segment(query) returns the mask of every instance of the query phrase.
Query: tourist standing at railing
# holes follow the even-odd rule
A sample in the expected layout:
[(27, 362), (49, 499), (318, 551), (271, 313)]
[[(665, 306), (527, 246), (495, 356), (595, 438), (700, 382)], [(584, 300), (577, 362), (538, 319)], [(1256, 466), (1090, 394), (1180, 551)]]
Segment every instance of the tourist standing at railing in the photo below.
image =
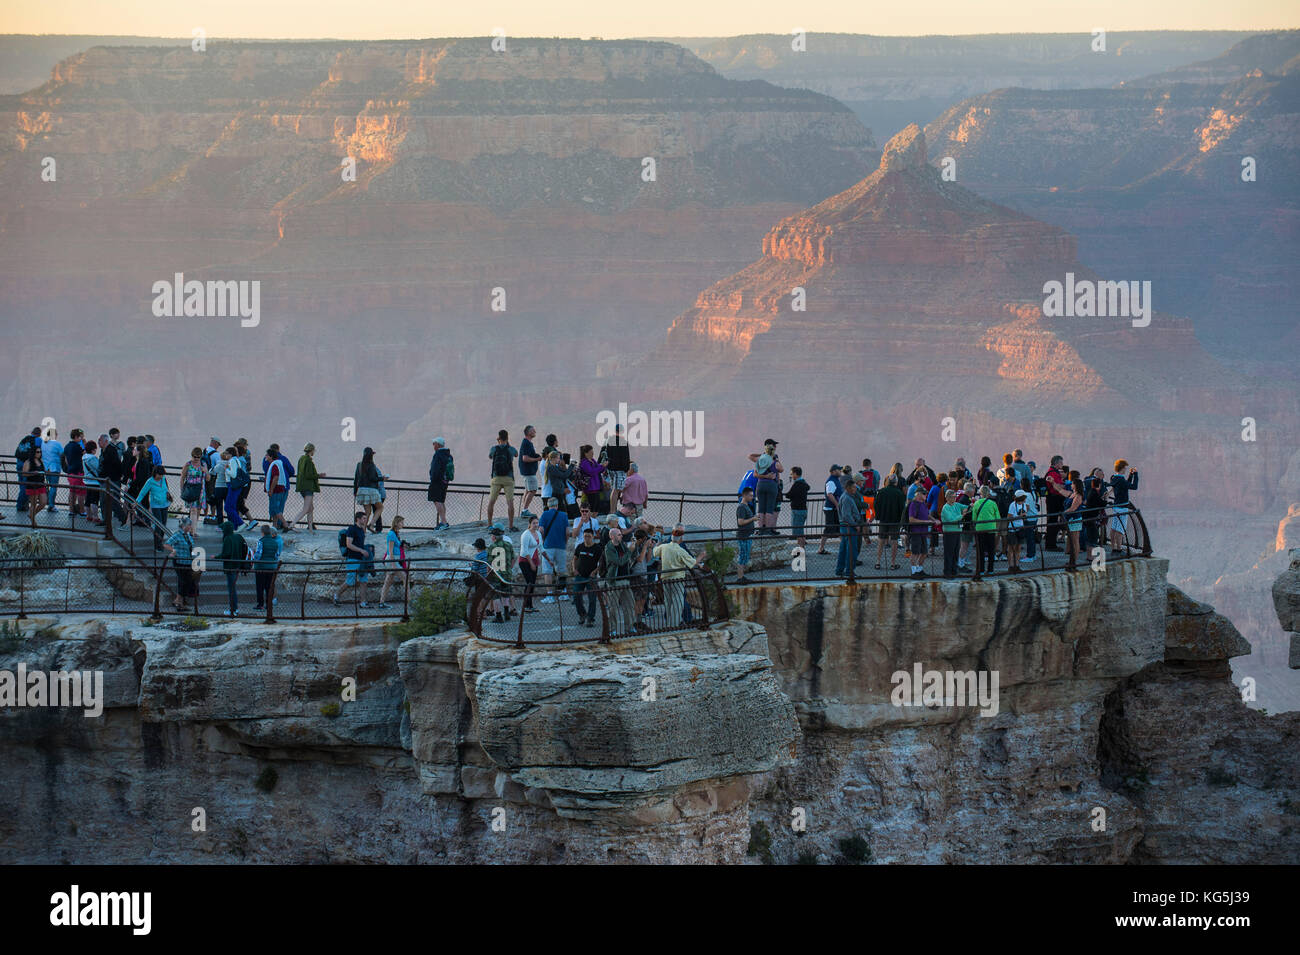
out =
[(203, 451), (203, 461), (207, 469), (207, 477), (205, 483), (205, 501), (203, 522), (209, 524), (218, 524), (221, 519), (222, 498), (217, 494), (216, 479), (216, 470), (217, 464), (220, 460), (221, 445), (220, 438), (212, 436), (209, 444)]
[(383, 507), (379, 490), (380, 473), (374, 461), (374, 450), (367, 446), (363, 451), (363, 457), (355, 467), (352, 485), (356, 506), (364, 511), (367, 531), (377, 532), (376, 524), (380, 519)]
[(61, 464), (69, 485), (69, 510), (76, 515), (84, 514), (85, 491), (83, 458), (84, 452), (84, 445), (81, 439), (83, 433), (81, 429), (73, 429), (69, 435), (69, 440), (64, 447)]
[(925, 462), (923, 458), (917, 458), (913, 469), (908, 477), (909, 483), (915, 481), (919, 476), (922, 480), (922, 487), (927, 492), (936, 482), (936, 474)]
[(426, 498), (434, 503), (437, 516), (435, 531), (450, 528), (446, 518), (446, 495), (454, 470), (453, 456), (447, 447), (446, 439), (440, 436), (432, 439), (431, 443), (434, 450), (429, 469), (430, 482)]
[(509, 540), (505, 536), (505, 531), (499, 524), (495, 524), (489, 529), (491, 542), (487, 550), (486, 559), (492, 575), (488, 578), (496, 588), (504, 592), (508, 596), (495, 598), (492, 602), (492, 608), (495, 614), (493, 622), (500, 623), (510, 620), (515, 614), (512, 590), (514, 583), (513, 569), (516, 563), (515, 551)]
[(272, 447), (267, 450), (263, 459), (264, 477), (264, 488), (268, 497), (269, 523), (277, 529), (288, 530), (289, 526), (284, 517), (284, 510), (289, 491), (289, 478), (285, 466), (276, 449)]
[(224, 615), (232, 617), (238, 616), (237, 578), (240, 573), (247, 570), (245, 559), (247, 555), (247, 544), (244, 538), (235, 532), (235, 526), (229, 519), (221, 523), (222, 539), (222, 546), (218, 556), (226, 580), (228, 595), (228, 609)]
[(860, 539), (860, 526), (863, 518), (856, 489), (856, 478), (851, 472), (842, 476), (844, 490), (838, 502), (837, 514), (840, 532), (840, 544), (836, 563), (835, 576), (854, 577), (854, 568), (858, 560), (858, 550)]
[(1066, 524), (1066, 539), (1067, 563), (1065, 569), (1071, 571), (1076, 570), (1076, 563), (1080, 548), (1080, 538), (1082, 531), (1083, 518), (1082, 511), (1085, 500), (1083, 483), (1077, 470), (1069, 470), (1067, 485), (1069, 492), (1062, 514)]
[(987, 456), (981, 457), (980, 466), (975, 475), (975, 482), (978, 488), (991, 485), (995, 480), (993, 472), (991, 468), (991, 459)]
[(534, 498), (537, 497), (540, 486), (538, 473), (539, 465), (543, 459), (536, 449), (532, 439), (536, 436), (535, 426), (527, 425), (524, 430), (524, 436), (519, 449), (518, 467), (519, 475), (523, 480), (525, 489), (521, 505), (521, 513), (527, 511)]
[(746, 570), (750, 562), (753, 536), (755, 532), (754, 524), (759, 520), (754, 510), (754, 492), (752, 488), (746, 487), (742, 489), (741, 500), (736, 509), (736, 527), (737, 551), (736, 560), (738, 572), (736, 583), (746, 583)]
[(795, 466), (791, 468), (792, 483), (785, 493), (790, 507), (792, 526), (792, 535), (799, 547), (806, 549), (805, 529), (807, 517), (807, 500), (811, 489), (809, 484), (803, 477), (802, 467)]
[(42, 456), (47, 477), (46, 484), (48, 512), (52, 514), (57, 514), (57, 493), (61, 471), (61, 461), (63, 450), (63, 444), (58, 439), (58, 429), (51, 429), (44, 437), (42, 443)]
[(235, 443), (236, 455), (240, 458), (241, 469), (246, 480), (239, 489), (236, 502), (239, 513), (243, 520), (251, 525), (252, 521), (251, 515), (247, 505), (247, 499), (251, 490), (252, 460), (248, 439), (240, 437)]
[(927, 512), (935, 521), (930, 528), (929, 550), (937, 550), (939, 543), (940, 526), (938, 522), (941, 510), (946, 500), (946, 492), (949, 488), (949, 476), (945, 471), (937, 474), (935, 484), (928, 490), (925, 500)]
[(682, 624), (685, 599), (686, 573), (697, 565), (697, 561), (682, 545), (685, 533), (684, 525), (679, 524), (674, 527), (670, 541), (656, 546), (652, 552), (660, 564), (660, 576), (663, 583), (666, 619), (668, 628), (676, 628)]
[(578, 519), (574, 522), (569, 535), (576, 540), (580, 540), (583, 532), (588, 529), (592, 531), (594, 539), (599, 539), (601, 532), (600, 520), (592, 512), (587, 504), (580, 505)]
[(369, 609), (366, 583), (370, 575), (366, 570), (366, 564), (371, 561), (372, 552), (367, 549), (366, 540), (367, 514), (363, 511), (356, 511), (353, 522), (344, 532), (342, 536), (346, 575), (344, 583), (332, 596), (333, 605), (339, 605), (343, 593), (350, 588), (354, 588), (354, 597), (359, 597), (359, 607)]
[(963, 456), (958, 456), (953, 466), (948, 473), (951, 478), (955, 479), (959, 486), (969, 479), (973, 479), (973, 475), (967, 467)]
[(600, 452), (599, 461), (606, 468), (609, 487), (609, 498), (608, 502), (609, 512), (618, 512), (630, 465), (630, 451), (622, 432), (622, 425), (616, 422), (613, 439), (605, 444)]
[(583, 496), (589, 508), (594, 512), (601, 513), (601, 493), (603, 485), (602, 480), (606, 470), (606, 466), (595, 461), (593, 445), (581, 445), (580, 450), (580, 459), (581, 487), (583, 491)]
[(1016, 489), (1007, 513), (1006, 550), (1008, 557), (1008, 572), (1020, 572), (1020, 551), (1027, 523), (1028, 508), (1026, 503), (1027, 493), (1022, 489)]
[(1032, 477), (1032, 472), (1028, 463), (1023, 460), (1023, 450), (1018, 448), (1013, 450), (1013, 463), (1012, 465), (1016, 472), (1016, 486), (1019, 487), (1025, 478)]
[(542, 565), (541, 570), (554, 590), (555, 598), (548, 597), (542, 602), (551, 602), (562, 598), (567, 586), (567, 539), (569, 522), (567, 512), (562, 506), (558, 498), (550, 497), (543, 500), (545, 509), (539, 523), (542, 540)]
[(147, 451), (154, 466), (159, 466), (163, 464), (162, 454), (155, 442), (154, 436), (147, 433), (144, 437), (146, 451)]
[(566, 516), (570, 513), (568, 505), (572, 498), (572, 490), (569, 483), (570, 469), (564, 462), (561, 453), (556, 449), (548, 447), (544, 452), (544, 492), (547, 497), (555, 497), (559, 508), (565, 512)]
[[(918, 579), (926, 577), (924, 566), (931, 532), (941, 523), (932, 516), (932, 509), (929, 503), (929, 492), (923, 492), (923, 479), (918, 475), (918, 491), (908, 505), (907, 514), (911, 578)], [(931, 489), (933, 491), (943, 486), (937, 482)]]
[(874, 500), (874, 510), (879, 532), (875, 569), (880, 570), (886, 544), (891, 548), (890, 569), (899, 569), (898, 557), (899, 537), (904, 514), (907, 506), (906, 495), (899, 483), (900, 479), (896, 473), (891, 473), (886, 479), (886, 484), (876, 496)]
[(310, 531), (315, 531), (314, 514), (314, 497), (320, 490), (320, 478), (328, 476), (317, 471), (314, 461), (315, 445), (309, 442), (305, 445), (297, 465), (297, 490), (303, 501), (301, 508), (289, 526), (289, 530), (295, 530), (299, 522), (305, 520)]
[[(250, 480), (245, 459), (239, 454), (237, 446), (226, 448), (221, 457), (225, 466), (223, 470), (224, 478), (227, 489), (225, 503), (227, 517), (237, 530), (245, 523), (239, 507), (242, 492), (249, 486)], [(254, 526), (256, 522), (249, 520), (249, 527)]]
[(178, 526), (178, 530), (164, 541), (163, 547), (172, 561), (177, 579), (177, 591), (173, 599), (174, 608), (179, 611), (185, 608), (187, 599), (195, 596), (197, 592), (194, 582), (192, 566), (192, 552), (194, 541), (192, 534), (192, 523), (188, 516), (180, 516)]
[(35, 529), (37, 516), (46, 506), (45, 486), (48, 477), (43, 460), (43, 449), (34, 445), (27, 453), (26, 459), (19, 466), (19, 492), (26, 494), (27, 511), (31, 527)]
[(831, 465), (824, 487), (823, 502), (822, 506), (824, 525), (819, 547), (818, 554), (827, 554), (826, 543), (828, 539), (838, 536), (839, 531), (838, 516), (838, 504), (843, 492), (841, 469), (840, 465)]
[(83, 472), (83, 478), (85, 486), (85, 516), (91, 523), (102, 524), (99, 514), (99, 505), (101, 494), (100, 461), (98, 454), (98, 444), (93, 439), (86, 442), (82, 458)]
[(1130, 468), (1127, 460), (1119, 459), (1114, 462), (1115, 472), (1109, 480), (1112, 496), (1112, 514), (1110, 522), (1111, 557), (1123, 557), (1123, 546), (1126, 540), (1128, 514), (1131, 512), (1129, 493), (1137, 490), (1139, 477), (1136, 468)]
[(595, 586), (602, 549), (598, 544), (592, 527), (586, 525), (581, 532), (581, 537), (574, 550), (574, 604), (579, 615), (579, 623), (584, 626), (593, 627), (597, 607), (596, 605)]
[(118, 520), (124, 527), (126, 519), (121, 503), (121, 487), (123, 472), (121, 454), (118, 447), (107, 434), (101, 434), (98, 439), (101, 447), (100, 459), (101, 495), (103, 499), (104, 520)]
[(945, 489), (945, 503), (940, 512), (943, 542), (943, 576), (947, 579), (954, 579), (958, 573), (959, 552), (962, 541), (962, 527), (967, 508), (958, 502), (958, 492), (951, 489)]
[(283, 547), (282, 539), (270, 522), (262, 525), (260, 536), (255, 546), (253, 555), (256, 601), (255, 610), (262, 611), (266, 609), (266, 600), (270, 600), (273, 607), (276, 600), (274, 586)]
[(646, 526), (637, 526), (632, 533), (630, 547), (632, 558), (629, 575), (632, 581), (633, 595), (633, 621), (640, 621), (649, 608), (648, 603), (650, 595), (649, 586), (651, 579), (649, 573), (655, 542)]
[(1063, 459), (1062, 455), (1054, 455), (1050, 461), (1049, 468), (1045, 476), (1047, 487), (1046, 499), (1047, 505), (1046, 537), (1043, 548), (1047, 551), (1058, 551), (1057, 538), (1062, 529), (1062, 512), (1071, 493), (1065, 482), (1066, 478), (1062, 471)]
[(628, 580), (633, 560), (632, 548), (624, 541), (623, 530), (614, 527), (604, 548), (606, 601), (610, 614), (610, 636), (627, 635), (635, 624), (632, 596)]
[(197, 526), (202, 502), (205, 494), (208, 475), (202, 448), (194, 447), (191, 452), (191, 456), (182, 469), (180, 477), (180, 486), (181, 500), (188, 508), (191, 522)]
[(519, 570), (525, 582), (522, 611), (526, 613), (538, 612), (533, 605), (533, 601), (538, 573), (538, 569), (541, 563), (541, 538), (539, 520), (536, 516), (529, 516), (527, 520), (527, 525), (520, 537), (520, 545), (517, 561)]
[[(25, 513), (28, 509), (27, 481), (25, 475), (24, 466), (30, 459), (34, 450), (42, 446), (41, 428), (37, 426), (21, 439), (14, 451), (17, 480), (16, 503), (16, 513)], [(42, 469), (42, 493), (44, 493), (44, 463)]]
[(1088, 553), (1104, 539), (1106, 527), (1105, 521), (1106, 494), (1108, 487), (1104, 473), (1100, 467), (1095, 467), (1084, 481), (1085, 492), (1084, 515), (1084, 548)]
[[(136, 496), (135, 501), (138, 505), (144, 503), (144, 499), (148, 496), (148, 507), (152, 514), (156, 525), (154, 529), (154, 550), (160, 549), (168, 518), (168, 504), (171, 498), (165, 479), (165, 467), (155, 466), (151, 477), (147, 479)], [(143, 457), (146, 462), (148, 458), (147, 452)]]
[(776, 506), (779, 495), (778, 486), (779, 474), (785, 471), (776, 449), (778, 444), (775, 439), (769, 438), (764, 441), (764, 451), (750, 454), (748, 459), (754, 463), (755, 493), (759, 518), (757, 531), (760, 535), (775, 536)]
[(972, 523), (977, 542), (975, 570), (977, 574), (992, 574), (994, 570), (994, 559), (996, 548), (997, 533), (1001, 518), (997, 504), (993, 497), (993, 489), (988, 484), (979, 488), (978, 495), (972, 507)]
[(636, 517), (641, 516), (648, 501), (648, 485), (645, 479), (639, 472), (639, 467), (636, 461), (629, 461), (627, 475), (620, 496), (620, 506), (629, 504), (632, 508), (632, 515)]
[(1024, 545), (1025, 562), (1031, 562), (1037, 559), (1036, 535), (1040, 513), (1033, 487), (1033, 481), (1032, 476), (1023, 479), (1021, 489), (1025, 494), (1023, 501), (1025, 509), (1024, 525), (1022, 533)]
[(492, 525), (496, 500), (500, 495), (505, 494), (507, 504), (509, 529), (515, 532), (514, 488), (514, 460), (518, 452), (509, 442), (508, 430), (503, 429), (498, 432), (497, 442), (489, 449), (490, 471), (490, 491), (487, 512), (487, 524)]

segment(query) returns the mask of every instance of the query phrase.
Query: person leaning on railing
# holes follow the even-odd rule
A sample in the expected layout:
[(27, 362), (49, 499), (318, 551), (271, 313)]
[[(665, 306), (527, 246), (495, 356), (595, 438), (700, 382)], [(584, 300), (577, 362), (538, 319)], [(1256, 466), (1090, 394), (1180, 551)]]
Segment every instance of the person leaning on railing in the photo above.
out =
[(685, 599), (685, 584), (687, 572), (696, 566), (697, 560), (682, 547), (686, 528), (681, 523), (674, 527), (670, 541), (656, 546), (653, 551), (655, 558), (660, 562), (660, 575), (663, 582), (666, 618), (668, 627), (673, 628), (680, 626), (682, 622)]
[(253, 562), (257, 603), (254, 610), (265, 610), (268, 597), (274, 605), (274, 581), (277, 573), (282, 551), (282, 539), (270, 523), (264, 523), (261, 528), (261, 535), (254, 549)]
[(623, 531), (615, 526), (609, 533), (609, 540), (604, 549), (606, 601), (612, 615), (610, 635), (627, 635), (633, 627), (640, 624), (634, 624), (633, 598), (627, 578), (633, 561), (632, 549), (625, 543)]
[(1128, 514), (1132, 511), (1129, 502), (1129, 493), (1137, 490), (1139, 477), (1136, 468), (1130, 468), (1127, 460), (1119, 459), (1114, 462), (1115, 472), (1110, 479), (1113, 506), (1110, 524), (1110, 537), (1112, 548), (1111, 557), (1123, 556), (1122, 547), (1126, 539)]
[(958, 491), (951, 489), (945, 489), (945, 503), (941, 510), (940, 516), (942, 531), (943, 557), (943, 576), (947, 579), (954, 579), (958, 574), (958, 563), (962, 534), (962, 526), (967, 507), (958, 502)]
[(978, 497), (972, 507), (972, 520), (977, 543), (975, 568), (977, 573), (993, 574), (994, 569), (994, 559), (996, 548), (997, 534), (1001, 516), (997, 503), (993, 498), (993, 490), (988, 484), (979, 488)]
[[(180, 516), (178, 530), (164, 541), (162, 546), (172, 560), (177, 579), (178, 587), (173, 599), (173, 604), (176, 610), (185, 609), (185, 599), (195, 596), (197, 589), (194, 585), (192, 566), (192, 552), (193, 548), (192, 523), (188, 516)], [(161, 465), (155, 470), (162, 470)]]

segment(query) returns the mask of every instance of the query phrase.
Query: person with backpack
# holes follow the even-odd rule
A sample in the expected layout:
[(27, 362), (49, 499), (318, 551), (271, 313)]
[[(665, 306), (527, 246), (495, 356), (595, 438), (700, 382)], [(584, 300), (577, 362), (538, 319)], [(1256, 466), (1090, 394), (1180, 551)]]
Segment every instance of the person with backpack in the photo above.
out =
[(487, 553), (487, 561), (491, 575), (488, 579), (498, 591), (506, 594), (493, 599), (491, 608), (495, 614), (492, 622), (501, 623), (506, 622), (515, 615), (513, 592), (514, 581), (513, 574), (516, 558), (513, 546), (505, 536), (505, 530), (498, 524), (493, 524), (490, 529), (489, 535), (491, 540)]
[(191, 523), (197, 526), (200, 519), (199, 513), (206, 489), (208, 474), (207, 466), (203, 457), (203, 448), (193, 447), (190, 459), (182, 468), (181, 479), (181, 501), (188, 506)]
[(1027, 493), (1022, 489), (1017, 489), (1007, 512), (1008, 521), (1005, 536), (1008, 561), (1008, 573), (1020, 572), (1020, 548), (1023, 540), (1028, 510), (1026, 505)]
[(354, 513), (354, 522), (339, 532), (338, 539), (341, 557), (345, 560), (347, 573), (344, 584), (333, 594), (332, 601), (336, 606), (340, 604), (343, 592), (350, 588), (354, 588), (354, 596), (360, 596), (359, 607), (369, 609), (366, 583), (370, 575), (366, 571), (366, 566), (373, 556), (373, 550), (366, 543), (367, 512), (359, 510)]
[(314, 499), (316, 494), (320, 492), (320, 478), (328, 476), (317, 471), (314, 461), (315, 445), (309, 442), (305, 445), (297, 465), (297, 490), (303, 500), (302, 507), (289, 526), (289, 530), (295, 530), (299, 522), (305, 519), (309, 531), (315, 531), (314, 514)]
[(1064, 458), (1060, 455), (1055, 455), (1051, 457), (1049, 469), (1045, 476), (1047, 488), (1046, 492), (1047, 516), (1044, 551), (1058, 551), (1057, 538), (1063, 527), (1062, 513), (1066, 502), (1071, 495), (1071, 491), (1066, 485), (1066, 478), (1062, 470)]
[(885, 486), (878, 492), (874, 500), (874, 510), (879, 529), (877, 556), (874, 569), (880, 570), (885, 547), (888, 542), (891, 548), (890, 570), (899, 569), (898, 557), (899, 537), (904, 514), (907, 507), (906, 494), (899, 485), (899, 478), (897, 474), (891, 474), (886, 480)]
[(379, 488), (381, 477), (378, 469), (374, 462), (374, 450), (370, 446), (363, 449), (363, 456), (354, 469), (354, 476), (352, 484), (356, 506), (364, 511), (366, 518), (366, 531), (377, 532), (381, 519), (383, 503)]
[(235, 533), (235, 526), (231, 520), (226, 520), (221, 524), (222, 538), (222, 545), (219, 558), (226, 579), (228, 595), (228, 608), (224, 616), (238, 617), (238, 604), (237, 581), (239, 574), (247, 571), (247, 544), (243, 536)]
[(490, 469), (490, 492), (487, 510), (487, 522), (490, 527), (493, 523), (493, 517), (496, 499), (504, 493), (507, 502), (509, 529), (515, 532), (514, 485), (514, 460), (519, 452), (509, 443), (508, 431), (503, 429), (498, 432), (497, 442), (489, 449)]
[(447, 529), (451, 527), (446, 518), (446, 498), (448, 486), (454, 479), (454, 459), (447, 446), (446, 439), (440, 436), (432, 439), (434, 453), (431, 459), (429, 471), (430, 482), (426, 498), (434, 503), (437, 515), (435, 531)]
[(240, 493), (249, 485), (249, 477), (242, 458), (235, 446), (226, 448), (222, 453), (221, 458), (224, 466), (219, 473), (218, 486), (224, 482), (226, 488), (225, 505), (227, 518), (237, 531), (245, 523), (239, 509)]
[(289, 490), (289, 480), (284, 460), (273, 445), (265, 453), (263, 461), (264, 488), (268, 496), (269, 523), (279, 530), (287, 530), (289, 526), (284, 517), (284, 510)]
[(382, 585), (377, 609), (389, 609), (386, 601), (388, 590), (394, 578), (400, 575), (404, 583), (404, 599), (409, 600), (409, 576), (406, 572), (409, 568), (409, 559), (407, 555), (407, 544), (401, 537), (401, 532), (404, 527), (404, 518), (400, 515), (396, 515), (390, 525), (386, 539), (386, 551), (383, 559), (386, 571)]
[(251, 490), (252, 462), (248, 439), (240, 437), (234, 445), (244, 476), (237, 498), (237, 508), (244, 521), (251, 527), (254, 523), (247, 505), (247, 499)]
[(275, 584), (283, 546), (283, 540), (271, 524), (262, 524), (260, 535), (254, 550), (252, 563), (255, 579), (256, 605), (254, 610), (261, 611), (266, 609), (268, 600), (272, 607), (276, 601), (275, 592)]
[(988, 484), (979, 488), (978, 496), (971, 510), (971, 514), (974, 532), (976, 536), (976, 557), (975, 570), (977, 575), (981, 573), (991, 575), (994, 571), (994, 557), (996, 549), (997, 534), (1001, 519), (997, 503), (993, 498), (993, 490)]
[(542, 535), (542, 570), (553, 589), (555, 597), (546, 597), (543, 602), (562, 599), (567, 589), (567, 543), (569, 519), (566, 510), (560, 506), (559, 498), (551, 497), (543, 501), (545, 509), (539, 522), (539, 528)]
[(205, 484), (205, 501), (203, 511), (203, 523), (208, 524), (219, 524), (222, 519), (221, 514), (224, 490), (222, 495), (217, 494), (216, 477), (216, 471), (217, 465), (220, 460), (221, 444), (220, 439), (214, 436), (210, 438), (209, 446), (203, 449), (203, 462), (206, 468), (207, 478)]
[[(21, 439), (14, 452), (15, 462), (15, 468), (18, 475), (18, 485), (16, 497), (16, 513), (23, 513), (28, 510), (27, 491), (27, 483), (24, 478), (24, 465), (31, 459), (32, 453), (42, 445), (41, 428), (37, 426)], [(45, 491), (44, 464), (41, 485)]]
[(125, 527), (126, 518), (121, 503), (121, 484), (123, 475), (121, 454), (117, 446), (106, 433), (99, 436), (99, 443), (101, 448), (100, 457), (101, 492), (104, 502), (102, 508), (105, 520), (116, 519)]

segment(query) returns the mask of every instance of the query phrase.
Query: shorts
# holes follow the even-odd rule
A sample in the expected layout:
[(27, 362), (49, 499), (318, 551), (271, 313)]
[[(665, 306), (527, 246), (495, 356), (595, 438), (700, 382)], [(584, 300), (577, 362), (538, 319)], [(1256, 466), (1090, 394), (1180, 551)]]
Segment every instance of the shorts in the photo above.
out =
[(839, 527), (838, 516), (836, 512), (824, 510), (824, 527), (823, 536), (828, 537), (834, 537), (839, 535)]
[(299, 492), (305, 503), (310, 502), (313, 497), (315, 492), (309, 492)]
[(371, 575), (366, 573), (358, 573), (367, 561), (356, 559), (348, 558), (346, 564), (348, 572), (345, 581), (345, 586), (353, 586), (357, 583), (358, 575), (362, 583), (368, 580)]
[(1127, 514), (1129, 509), (1127, 505), (1115, 505), (1110, 519), (1109, 526), (1111, 530), (1122, 534), (1126, 533), (1127, 527)]
[(67, 482), (69, 487), (75, 489), (83, 489), (85, 485), (84, 484), (83, 476), (76, 474), (67, 474)]
[(510, 476), (495, 476), (491, 478), (490, 487), (489, 505), (494, 504), (498, 497), (503, 493), (509, 498), (513, 498), (514, 490), (514, 479)]
[(901, 528), (901, 523), (890, 523), (882, 522), (880, 525), (880, 535), (882, 539), (889, 540), (895, 538), (899, 535)]
[(612, 489), (617, 490), (621, 490), (624, 488), (627, 476), (627, 472), (611, 470), (607, 472), (610, 476), (612, 484)]
[(288, 494), (286, 490), (269, 495), (269, 516), (273, 518), (282, 515), (284, 511)]
[(432, 502), (439, 503), (445, 503), (447, 492), (447, 485), (443, 483), (439, 483), (435, 482), (430, 484), (427, 494), (427, 499)]
[(356, 496), (356, 503), (361, 506), (372, 505), (380, 503), (382, 499), (378, 488), (368, 487), (363, 487), (358, 489)]
[(1067, 530), (1071, 532), (1077, 532), (1082, 530), (1082, 518), (1070, 518), (1067, 522)]
[(93, 507), (98, 506), (100, 499), (100, 492), (97, 488), (87, 489), (86, 501), (87, 505)]
[(530, 475), (522, 475), (526, 491), (533, 492), (537, 492), (539, 488), (539, 483), (536, 474)]
[(750, 560), (752, 545), (752, 537), (738, 540), (737, 556), (736, 560), (739, 565), (748, 565)]
[(922, 533), (910, 533), (909, 553), (914, 556), (924, 556), (927, 552), (927, 548), (929, 532)]
[(778, 494), (776, 480), (759, 480), (756, 487), (757, 509), (759, 514), (775, 514)]
[(554, 573), (562, 575), (567, 574), (567, 550), (563, 548), (543, 548), (543, 558), (539, 570), (545, 573)]
[(807, 516), (807, 510), (791, 510), (792, 522), (792, 529), (794, 537), (803, 537)]

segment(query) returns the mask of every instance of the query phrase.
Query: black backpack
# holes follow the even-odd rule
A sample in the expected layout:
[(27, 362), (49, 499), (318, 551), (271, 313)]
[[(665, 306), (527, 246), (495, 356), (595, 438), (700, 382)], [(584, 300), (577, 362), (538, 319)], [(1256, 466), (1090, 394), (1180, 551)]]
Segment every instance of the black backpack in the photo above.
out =
[(348, 556), (348, 549), (347, 544), (349, 528), (345, 527), (339, 531), (337, 539), (341, 556), (345, 558)]
[(15, 449), (15, 458), (20, 462), (25, 462), (32, 454), (35, 448), (35, 445), (33, 437), (29, 435), (23, 438)]
[(511, 458), (508, 446), (495, 445), (492, 451), (492, 477), (505, 477), (512, 475)]
[(1008, 487), (1002, 486), (998, 486), (994, 491), (993, 497), (998, 507), (999, 512), (1002, 517), (1006, 517), (1011, 503), (1013, 499), (1013, 491)]

